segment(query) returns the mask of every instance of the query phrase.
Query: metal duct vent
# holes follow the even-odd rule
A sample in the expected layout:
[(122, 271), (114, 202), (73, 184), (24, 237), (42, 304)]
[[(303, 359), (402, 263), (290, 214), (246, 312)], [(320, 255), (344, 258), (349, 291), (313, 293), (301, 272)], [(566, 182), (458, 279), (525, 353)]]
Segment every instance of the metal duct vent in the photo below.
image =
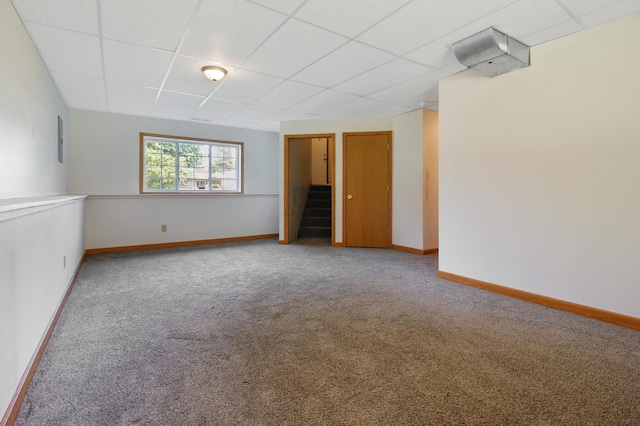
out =
[(491, 77), (506, 73), (516, 69), (528, 66), (530, 63), (528, 46), (493, 28), (489, 28), (458, 42), (452, 45), (455, 55), (460, 63), (481, 73)]

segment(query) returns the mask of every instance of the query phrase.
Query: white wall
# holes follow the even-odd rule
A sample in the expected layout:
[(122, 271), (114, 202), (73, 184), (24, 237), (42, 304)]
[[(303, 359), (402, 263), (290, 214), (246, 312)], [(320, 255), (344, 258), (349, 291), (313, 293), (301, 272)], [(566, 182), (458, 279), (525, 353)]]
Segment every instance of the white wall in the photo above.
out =
[(311, 158), (312, 176), (312, 185), (326, 185), (328, 182), (328, 142), (327, 138), (312, 138), (312, 154)]
[[(160, 119), (78, 110), (71, 110), (69, 129), (69, 188), (71, 192), (88, 194), (86, 240), (87, 248), (113, 247), (269, 234), (277, 233), (278, 191), (278, 135), (274, 133)], [(196, 196), (158, 195), (139, 195), (140, 132), (244, 142), (244, 195), (200, 194)], [(168, 225), (168, 233), (160, 233), (160, 224)]]
[(640, 318), (640, 271), (637, 266), (640, 255), (640, 166), (639, 119), (640, 79), (640, 15), (635, 15), (533, 48), (530, 67), (493, 78), (487, 78), (473, 71), (467, 71), (440, 81), (440, 269), (447, 272)]
[(289, 243), (297, 238), (310, 186), (311, 178), (311, 166), (312, 142), (311, 138), (303, 138), (289, 140), (289, 204), (288, 208), (289, 212)]
[(1, 1), (0, 7), (0, 199), (52, 195), (66, 192), (66, 164), (58, 163), (57, 133), (58, 115), (63, 118), (65, 126), (68, 126), (67, 108), (52, 79), (27, 33), (9, 1)]
[(424, 237), (423, 228), (424, 219), (423, 202), (423, 116), (422, 109), (411, 112), (393, 118), (392, 185), (392, 236), (393, 244), (423, 250)]
[[(64, 202), (59, 195), (66, 193), (66, 184), (68, 157), (66, 151), (63, 165), (58, 162), (57, 145), (57, 122), (60, 115), (68, 128), (68, 110), (53, 81), (9, 1), (1, 1), (0, 6), (0, 124), (0, 343), (0, 416), (4, 413), (33, 354), (82, 256), (83, 209), (85, 204), (82, 199)], [(62, 263), (66, 254), (66, 268)]]
[[(0, 342), (0, 412), (4, 412), (12, 397), (24, 372), (61, 300), (74, 272), (82, 258), (83, 248), (84, 200), (77, 200), (61, 206), (52, 205), (45, 209), (35, 208), (20, 209), (19, 216), (15, 217), (16, 211), (0, 213)], [(66, 266), (63, 258), (66, 254)]]
[(423, 110), (423, 186), (424, 236), (424, 249), (428, 250), (438, 248), (439, 244), (438, 236), (439, 218), (438, 220), (439, 200), (439, 195), (438, 191), (439, 181), (439, 156), (438, 152), (439, 142), (439, 113), (428, 110)]

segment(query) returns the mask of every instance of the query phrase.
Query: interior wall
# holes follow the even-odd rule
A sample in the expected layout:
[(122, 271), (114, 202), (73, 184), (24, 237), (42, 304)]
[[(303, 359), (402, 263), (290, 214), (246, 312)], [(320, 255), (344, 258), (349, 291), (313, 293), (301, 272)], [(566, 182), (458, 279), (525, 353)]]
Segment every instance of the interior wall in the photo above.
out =
[(23, 25), (9, 1), (2, 1), (0, 5), (0, 94), (0, 199), (54, 195), (66, 192), (66, 152), (64, 164), (58, 163), (58, 149), (57, 136), (58, 116), (62, 117), (66, 126), (68, 124), (67, 107)]
[(626, 18), (532, 48), (530, 67), (490, 79), (470, 70), (440, 81), (440, 267), (442, 271), (640, 318), (640, 274), (636, 265), (640, 255), (640, 188), (638, 122), (640, 87), (637, 74), (640, 66), (640, 13)]
[[(88, 194), (86, 238), (87, 248), (113, 247), (271, 234), (278, 233), (278, 135), (275, 133), (160, 119), (78, 110), (71, 109), (70, 113), (69, 136), (69, 188), (71, 192)], [(139, 194), (140, 151), (139, 132), (203, 138), (244, 143), (244, 194), (223, 195), (217, 194), (179, 195)], [(167, 224), (167, 232), (160, 232), (163, 224)]]
[(289, 204), (288, 208), (289, 214), (289, 228), (288, 233), (289, 237), (287, 242), (291, 242), (297, 238), (311, 181), (312, 155), (312, 138), (303, 138), (299, 139), (289, 139)]
[(312, 144), (311, 167), (312, 168), (311, 181), (313, 185), (324, 185), (328, 184), (328, 138), (312, 138)]
[(0, 342), (0, 411), (5, 411), (44, 333), (58, 306), (83, 255), (84, 200), (80, 200), (69, 204), (43, 209), (21, 209), (18, 216), (7, 213), (0, 213)]
[(424, 109), (423, 114), (423, 209), (424, 217), (423, 221), (424, 225), (424, 232), (423, 237), (425, 250), (437, 249), (439, 245), (438, 234), (438, 230), (439, 222), (438, 218), (439, 202), (439, 178), (438, 161), (439, 155), (438, 151), (439, 139), (439, 113)]
[(423, 117), (422, 109), (393, 117), (392, 186), (392, 238), (393, 244), (420, 250), (424, 249), (423, 226), (424, 219), (423, 206)]
[[(280, 127), (279, 172), (279, 182), (280, 194), (283, 194), (284, 186), (284, 135), (322, 134), (335, 133), (335, 182), (333, 182), (333, 188), (335, 199), (333, 223), (336, 243), (342, 243), (342, 208), (343, 186), (342, 172), (343, 168), (343, 149), (342, 132), (376, 131), (387, 131), (393, 128), (393, 118), (367, 118), (365, 119), (335, 120), (306, 120), (282, 122)], [(280, 239), (284, 240), (284, 211), (280, 208), (279, 221)], [(284, 205), (284, 200), (280, 199), (279, 205)]]
[(66, 193), (68, 154), (66, 148), (62, 163), (58, 163), (57, 132), (59, 115), (68, 126), (68, 109), (20, 20), (9, 1), (1, 1), (0, 7), (0, 116), (0, 415), (4, 414), (30, 361), (81, 258), (83, 250), (82, 235), (84, 224), (82, 199), (63, 205), (58, 196)]

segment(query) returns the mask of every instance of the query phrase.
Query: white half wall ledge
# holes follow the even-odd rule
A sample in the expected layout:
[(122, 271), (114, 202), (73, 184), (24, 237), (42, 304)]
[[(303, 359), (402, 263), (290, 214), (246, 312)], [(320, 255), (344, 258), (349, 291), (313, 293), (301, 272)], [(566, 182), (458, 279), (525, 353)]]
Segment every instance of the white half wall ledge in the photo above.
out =
[(280, 195), (276, 193), (241, 194), (230, 194), (220, 193), (222, 194), (214, 193), (211, 194), (207, 193), (158, 193), (156, 194), (150, 193), (144, 194), (135, 194), (113, 195), (88, 195), (88, 198), (93, 199), (140, 199), (147, 198), (151, 199), (158, 198), (167, 198), (171, 199), (182, 198), (205, 198), (209, 197), (214, 198), (225, 198), (227, 197), (232, 198), (255, 197), (277, 197)]
[(31, 214), (58, 207), (68, 204), (78, 202), (87, 199), (88, 195), (57, 195), (55, 196), (35, 197), (7, 199), (0, 200), (0, 221), (3, 221), (26, 215)]

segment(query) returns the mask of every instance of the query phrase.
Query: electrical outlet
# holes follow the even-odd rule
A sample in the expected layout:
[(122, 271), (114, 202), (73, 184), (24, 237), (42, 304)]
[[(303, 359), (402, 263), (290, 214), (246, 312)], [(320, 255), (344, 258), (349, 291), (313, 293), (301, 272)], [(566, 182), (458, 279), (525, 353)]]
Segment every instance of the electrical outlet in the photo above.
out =
[(162, 224), (161, 227), (161, 232), (167, 232), (167, 226), (166, 224)]
[(63, 254), (63, 269), (66, 269), (66, 254)]

